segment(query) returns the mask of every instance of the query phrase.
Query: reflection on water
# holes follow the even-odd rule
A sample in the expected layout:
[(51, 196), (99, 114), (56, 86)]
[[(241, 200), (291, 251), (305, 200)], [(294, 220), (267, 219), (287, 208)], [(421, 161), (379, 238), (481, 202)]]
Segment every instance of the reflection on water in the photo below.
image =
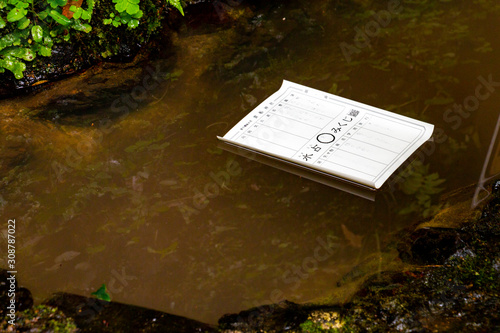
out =
[[(477, 181), (490, 139), (484, 119), (497, 118), (498, 87), (455, 127), (442, 116), (446, 110), (474, 95), (478, 75), (498, 77), (498, 40), (489, 23), (499, 16), (496, 2), (476, 1), (463, 5), (412, 1), (358, 53), (347, 62), (338, 43), (353, 42), (356, 27), (369, 23), (371, 6), (359, 4), (339, 9), (329, 1), (307, 2), (296, 1), (259, 10), (243, 4), (226, 10), (232, 21), (222, 28), (185, 26), (172, 35), (174, 56), (159, 60), (134, 73), (135, 84), (123, 90), (110, 88), (106, 106), (82, 116), (65, 116), (72, 101), (61, 97), (41, 119), (26, 115), (73, 82), (69, 80), (39, 95), (2, 102), (2, 216), (17, 219), (18, 277), (40, 300), (59, 290), (88, 296), (105, 282), (114, 301), (139, 305), (214, 323), (222, 314), (284, 299), (299, 302), (315, 301), (325, 297), (342, 301), (337, 284), (353, 267), (370, 257), (379, 258), (377, 269), (383, 269), (386, 261), (380, 250), (391, 233), (421, 217), (421, 211), (437, 204), (439, 189), (451, 190)], [(441, 131), (433, 150), (423, 155), (422, 164), (391, 190), (385, 187), (373, 202), (219, 149), (217, 139), (267, 96), (278, 89), (283, 78), (435, 124)], [(87, 84), (88, 89), (99, 82), (104, 71)], [(424, 187), (424, 180), (439, 185)]]

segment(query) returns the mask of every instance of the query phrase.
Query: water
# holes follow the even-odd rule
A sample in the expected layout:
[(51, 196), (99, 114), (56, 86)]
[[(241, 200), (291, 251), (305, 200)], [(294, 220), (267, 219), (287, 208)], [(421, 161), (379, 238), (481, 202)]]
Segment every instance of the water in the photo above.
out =
[[(380, 252), (382, 244), (391, 239), (391, 233), (438, 209), (438, 195), (478, 181), (498, 116), (499, 87), (481, 88), (483, 94), (489, 93), (467, 117), (456, 113), (444, 115), (455, 103), (471, 102), (482, 77), (500, 81), (498, 60), (499, 44), (497, 37), (498, 5), (492, 1), (477, 1), (465, 4), (445, 3), (433, 4), (403, 3), (401, 14), (392, 14), (389, 24), (371, 33), (370, 46), (358, 47), (348, 63), (340, 47), (342, 42), (355, 46), (356, 27), (374, 26), (369, 11), (387, 9), (387, 3), (335, 6), (332, 1), (307, 2), (293, 1), (284, 5), (266, 5), (259, 9), (243, 4), (212, 13), (202, 25), (188, 23), (172, 34), (172, 45), (159, 51), (157, 60), (131, 68), (109, 70), (82, 78), (71, 78), (38, 95), (2, 101), (2, 217), (17, 219), (17, 278), (41, 301), (57, 290), (88, 296), (105, 282), (113, 301), (144, 306), (212, 323), (224, 314), (282, 300), (305, 302), (326, 299), (341, 301), (345, 296), (336, 285), (351, 269), (368, 258), (381, 258), (373, 271), (386, 268), (393, 258)], [(413, 192), (404, 184), (393, 192), (385, 187), (372, 202), (221, 150), (216, 140), (261, 101), (279, 88), (282, 78), (436, 124), (447, 136), (423, 162), (430, 169), (416, 168), (423, 178), (435, 172), (445, 183)], [(98, 84), (105, 86), (77, 115), (68, 115), (68, 100)], [(118, 88), (113, 86), (122, 76), (135, 82)], [(221, 18), (225, 22), (222, 27), (214, 24)], [(157, 67), (162, 73), (151, 74)]]

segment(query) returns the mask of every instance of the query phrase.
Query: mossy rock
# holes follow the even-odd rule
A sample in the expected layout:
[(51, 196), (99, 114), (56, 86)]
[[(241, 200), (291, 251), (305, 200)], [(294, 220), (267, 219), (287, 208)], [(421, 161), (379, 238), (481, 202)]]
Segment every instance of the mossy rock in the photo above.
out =
[(63, 312), (55, 308), (43, 305), (39, 305), (18, 313), (16, 313), (15, 326), (9, 324), (8, 319), (4, 319), (0, 324), (0, 330), (3, 332), (29, 332), (38, 333), (36, 332), (45, 333), (56, 332), (75, 333), (79, 331), (72, 319), (65, 316)]

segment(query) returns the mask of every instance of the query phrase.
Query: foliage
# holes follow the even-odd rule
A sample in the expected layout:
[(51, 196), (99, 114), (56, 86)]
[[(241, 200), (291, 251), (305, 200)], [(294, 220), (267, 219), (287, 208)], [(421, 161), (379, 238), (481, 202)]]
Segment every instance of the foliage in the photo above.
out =
[(428, 217), (434, 215), (441, 207), (441, 205), (432, 204), (432, 196), (443, 191), (445, 188), (438, 187), (445, 182), (445, 179), (441, 179), (438, 173), (429, 174), (429, 165), (425, 165), (421, 162), (417, 160), (408, 166), (403, 172), (403, 177), (406, 179), (398, 184), (403, 192), (413, 198), (410, 204), (401, 210), (399, 214), (407, 214), (415, 212), (422, 212), (423, 217)]
[(66, 0), (49, 0), (45, 1), (35, 0), (0, 0), (0, 30), (1, 34), (0, 43), (0, 74), (6, 69), (12, 72), (17, 79), (22, 78), (26, 66), (25, 62), (34, 60), (37, 55), (47, 57), (51, 56), (52, 46), (56, 43), (70, 40), (72, 31), (76, 31), (88, 33), (92, 29), (89, 24), (94, 8), (94, 0), (87, 0), (87, 9), (72, 7), (75, 11), (71, 19), (62, 14), (63, 8), (66, 4)]
[[(94, 27), (101, 23), (106, 24), (112, 24), (115, 28), (124, 25), (133, 30), (138, 27), (145, 13), (140, 8), (140, 0), (113, 0), (115, 13), (112, 8), (108, 18), (102, 19), (93, 17), (94, 11), (98, 9), (95, 5), (95, 0), (85, 0), (81, 7), (74, 4), (78, 2), (63, 0), (0, 0), (0, 74), (7, 70), (13, 73), (16, 79), (21, 79), (26, 68), (26, 62), (31, 62), (38, 56), (51, 57), (54, 44), (70, 42), (80, 38), (81, 33), (86, 34), (92, 31)], [(176, 8), (184, 15), (180, 0), (165, 0), (167, 4)], [(105, 7), (105, 4), (98, 3), (98, 6)], [(111, 55), (104, 52), (103, 56)]]

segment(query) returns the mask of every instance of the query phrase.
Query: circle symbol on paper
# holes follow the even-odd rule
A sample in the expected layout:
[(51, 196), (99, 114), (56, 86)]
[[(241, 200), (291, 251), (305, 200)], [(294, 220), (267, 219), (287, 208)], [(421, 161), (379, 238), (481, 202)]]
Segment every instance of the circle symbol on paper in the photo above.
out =
[(327, 144), (331, 143), (335, 141), (335, 136), (329, 133), (322, 133), (317, 136), (317, 141), (323, 144)]

